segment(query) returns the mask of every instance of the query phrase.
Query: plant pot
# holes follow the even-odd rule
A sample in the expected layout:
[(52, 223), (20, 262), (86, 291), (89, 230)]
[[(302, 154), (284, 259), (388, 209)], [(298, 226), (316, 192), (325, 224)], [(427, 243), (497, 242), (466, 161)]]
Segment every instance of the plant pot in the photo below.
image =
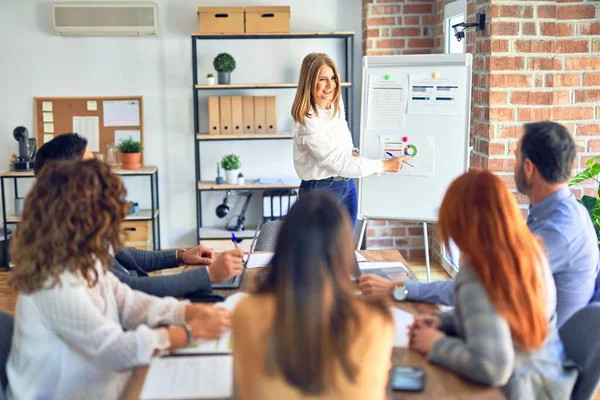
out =
[(226, 178), (226, 182), (229, 184), (237, 184), (238, 182), (238, 178), (239, 170), (226, 170), (225, 172)]
[(230, 84), (230, 77), (231, 73), (229, 72), (218, 72), (218, 83), (221, 84)]
[(210, 85), (214, 85), (216, 84), (216, 80), (215, 77), (208, 77), (207, 80), (207, 84)]
[(123, 169), (128, 170), (136, 170), (141, 168), (141, 153), (122, 153), (121, 155), (122, 167)]

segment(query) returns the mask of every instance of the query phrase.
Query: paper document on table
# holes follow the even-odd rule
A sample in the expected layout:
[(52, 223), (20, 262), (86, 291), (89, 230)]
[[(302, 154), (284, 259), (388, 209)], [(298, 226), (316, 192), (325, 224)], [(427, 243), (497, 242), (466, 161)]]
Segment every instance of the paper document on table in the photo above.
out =
[(153, 358), (140, 395), (141, 400), (186, 399), (201, 399), (230, 398), (233, 394), (233, 360), (231, 355), (212, 356), (177, 357)]
[(393, 77), (389, 75), (373, 74), (369, 75), (368, 98), (367, 121), (367, 129), (371, 130), (396, 131), (404, 128), (405, 114), (405, 75), (400, 75)]
[(357, 251), (355, 251), (356, 261), (360, 263), (361, 262), (366, 262), (367, 260), (367, 258), (362, 255)]
[(140, 126), (140, 104), (139, 100), (121, 100), (117, 101), (103, 101), (104, 126)]
[[(174, 353), (181, 354), (230, 354), (232, 351), (232, 331), (228, 330), (222, 334), (220, 338), (215, 340), (198, 340), (192, 345), (174, 351)], [(230, 296), (223, 302), (217, 304), (220, 306), (233, 312), (234, 308), (243, 297), (247, 296), (247, 293), (239, 292)]]
[[(270, 252), (265, 253), (252, 253), (250, 258), (246, 265), (247, 268), (258, 268), (267, 266), (270, 262), (273, 257), (274, 253)], [(248, 258), (247, 253), (244, 257), (245, 262)]]
[(99, 117), (95, 116), (91, 117), (75, 116), (73, 118), (73, 132), (77, 133), (81, 136), (87, 138), (87, 149), (92, 152), (100, 152), (99, 125)]
[(362, 274), (374, 274), (393, 281), (405, 281), (412, 278), (411, 274), (406, 266), (400, 262), (362, 262), (358, 264)]
[(411, 314), (398, 308), (392, 307), (390, 308), (394, 322), (395, 328), (395, 333), (394, 338), (393, 347), (408, 347), (408, 329), (410, 325), (414, 322), (414, 316)]

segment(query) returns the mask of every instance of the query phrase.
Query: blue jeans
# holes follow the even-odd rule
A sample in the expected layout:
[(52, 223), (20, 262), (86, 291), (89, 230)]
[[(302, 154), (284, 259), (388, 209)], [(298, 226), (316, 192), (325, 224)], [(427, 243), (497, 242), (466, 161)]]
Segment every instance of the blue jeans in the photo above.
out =
[(358, 204), (356, 186), (353, 178), (347, 181), (343, 180), (334, 181), (329, 178), (321, 180), (302, 181), (299, 190), (299, 196), (301, 197), (303, 193), (306, 193), (314, 191), (329, 191), (347, 210), (351, 219), (352, 226), (355, 227), (357, 216)]

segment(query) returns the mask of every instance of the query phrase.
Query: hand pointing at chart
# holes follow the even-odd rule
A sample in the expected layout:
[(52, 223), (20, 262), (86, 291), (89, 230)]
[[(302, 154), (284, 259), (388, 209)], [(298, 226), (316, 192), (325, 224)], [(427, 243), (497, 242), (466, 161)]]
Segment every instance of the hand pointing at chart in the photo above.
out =
[(397, 172), (402, 168), (402, 164), (407, 162), (405, 161), (414, 157), (410, 156), (405, 156), (390, 158), (383, 161), (383, 165), (385, 173), (386, 172)]

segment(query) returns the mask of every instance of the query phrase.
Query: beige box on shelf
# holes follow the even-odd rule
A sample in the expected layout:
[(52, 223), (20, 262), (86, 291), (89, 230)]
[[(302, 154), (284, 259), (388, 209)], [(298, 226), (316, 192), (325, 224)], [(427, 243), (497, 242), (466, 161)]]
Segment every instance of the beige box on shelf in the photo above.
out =
[(227, 96), (219, 97), (220, 108), (219, 106), (220, 112), (220, 134), (231, 134), (232, 132), (231, 126), (232, 122), (232, 118), (231, 97)]
[(152, 221), (123, 221), (121, 225), (126, 234), (126, 239), (123, 246), (132, 247), (143, 250), (153, 250)]
[(210, 96), (208, 99), (208, 104), (209, 126), (209, 134), (220, 134), (220, 118), (219, 101), (219, 97), (215, 96)]
[(242, 96), (243, 116), (242, 114), (243, 122), (243, 133), (255, 133), (254, 108), (254, 98), (251, 96)]
[(277, 133), (277, 119), (276, 96), (267, 96), (266, 99), (265, 110), (266, 108), (266, 122), (265, 133)]
[(210, 33), (244, 33), (244, 7), (198, 7), (199, 25), (199, 33), (209, 34)]
[(264, 134), (266, 131), (265, 127), (266, 123), (266, 96), (254, 96), (254, 122), (255, 128), (254, 133)]
[(245, 7), (245, 33), (290, 33), (290, 6), (254, 6), (254, 7)]
[(231, 99), (232, 133), (239, 134), (243, 133), (243, 113), (242, 96), (232, 96)]

